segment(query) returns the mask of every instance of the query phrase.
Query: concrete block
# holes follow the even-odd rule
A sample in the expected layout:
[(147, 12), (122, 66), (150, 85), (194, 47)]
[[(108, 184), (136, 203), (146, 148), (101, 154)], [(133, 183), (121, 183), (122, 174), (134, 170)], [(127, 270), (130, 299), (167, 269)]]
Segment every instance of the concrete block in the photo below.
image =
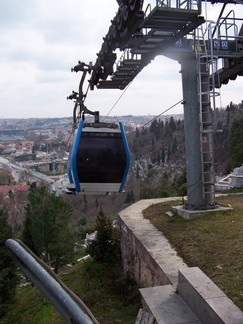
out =
[(152, 313), (158, 324), (183, 324), (188, 323), (193, 324), (197, 324), (201, 323), (195, 315), (186, 304), (180, 296), (176, 292), (172, 285), (164, 285), (166, 286), (161, 286), (145, 288), (140, 289), (140, 294), (141, 292), (144, 308), (144, 309), (151, 313)]
[(207, 215), (208, 213), (217, 212), (221, 211), (222, 212), (228, 211), (234, 209), (230, 207), (217, 206), (219, 207), (205, 210), (190, 210), (186, 209), (182, 206), (172, 206), (172, 210), (180, 216), (185, 219), (189, 220), (201, 217)]
[(184, 300), (191, 309), (203, 323), (208, 324), (243, 324), (243, 312), (224, 294), (222, 290), (209, 279), (197, 266), (193, 268), (187, 268), (179, 270), (178, 283), (178, 290), (179, 294)]

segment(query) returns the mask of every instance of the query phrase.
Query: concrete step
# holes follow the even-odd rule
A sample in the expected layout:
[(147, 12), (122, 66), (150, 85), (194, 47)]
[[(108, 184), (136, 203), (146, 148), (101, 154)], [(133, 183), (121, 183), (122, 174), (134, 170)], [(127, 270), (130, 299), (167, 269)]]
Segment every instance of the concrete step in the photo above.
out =
[(197, 267), (193, 267), (191, 268), (183, 269), (179, 270), (178, 283), (178, 291), (180, 295), (201, 321), (202, 323), (211, 324), (243, 324), (243, 313), (223, 292), (219, 287), (215, 284)]
[[(172, 285), (166, 285), (162, 286), (153, 287), (145, 288), (141, 288), (140, 292), (142, 296), (143, 304), (143, 309), (149, 313), (153, 314), (155, 319), (155, 323), (162, 324), (197, 324), (201, 323), (199, 320), (186, 304), (179, 294), (175, 290)], [(140, 322), (143, 323), (150, 323), (148, 322)]]

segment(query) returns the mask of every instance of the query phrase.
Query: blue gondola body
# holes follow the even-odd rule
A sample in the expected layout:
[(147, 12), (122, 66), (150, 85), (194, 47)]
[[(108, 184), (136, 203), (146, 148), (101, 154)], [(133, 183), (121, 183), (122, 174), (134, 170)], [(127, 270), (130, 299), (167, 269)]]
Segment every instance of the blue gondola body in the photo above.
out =
[(85, 194), (93, 193), (93, 194), (113, 192), (122, 192), (128, 174), (130, 163), (130, 153), (123, 125), (120, 123), (111, 127), (104, 124), (86, 124), (82, 119), (79, 123), (74, 135), (73, 145), (70, 151), (68, 170), (68, 175), (70, 184), (73, 184), (74, 192), (79, 192)]

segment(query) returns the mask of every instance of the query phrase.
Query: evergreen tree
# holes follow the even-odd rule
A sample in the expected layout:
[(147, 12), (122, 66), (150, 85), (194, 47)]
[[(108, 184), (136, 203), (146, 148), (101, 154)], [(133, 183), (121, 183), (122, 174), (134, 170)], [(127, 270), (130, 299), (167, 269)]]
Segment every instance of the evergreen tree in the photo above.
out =
[(136, 127), (136, 137), (139, 137), (140, 136), (139, 129), (140, 128)]
[(164, 134), (166, 138), (170, 137), (171, 135), (171, 130), (170, 129), (168, 120), (166, 119), (164, 127)]
[(69, 260), (72, 255), (74, 242), (73, 231), (70, 223), (71, 207), (64, 201), (62, 197), (58, 197), (49, 192), (46, 187), (41, 187), (28, 194), (28, 202), (26, 208), (26, 216), (24, 225), (23, 240), (28, 247), (46, 262), (48, 262), (54, 266), (54, 271), (57, 272), (61, 261), (64, 262)]
[(125, 203), (131, 203), (131, 198), (130, 191), (128, 191), (126, 195)]
[(152, 147), (154, 147), (155, 141), (154, 142), (154, 137), (152, 137)]
[(132, 189), (131, 191), (128, 191), (126, 197), (125, 203), (131, 203), (135, 201), (134, 197), (134, 193)]
[(241, 166), (243, 162), (243, 144), (242, 146), (243, 140), (243, 126), (242, 128), (243, 122), (243, 115), (242, 115), (236, 119), (233, 120), (230, 130), (229, 139), (229, 149), (231, 154), (232, 166), (233, 167)]
[(35, 191), (37, 188), (37, 183), (36, 182), (32, 182), (30, 185), (30, 189), (28, 190), (32, 191)]
[(171, 155), (171, 151), (170, 144), (168, 145), (167, 154), (167, 162), (170, 161)]
[(150, 157), (152, 163), (155, 164), (156, 162), (156, 156), (155, 152), (153, 152)]
[(161, 160), (163, 164), (165, 161), (165, 150), (164, 145), (161, 150)]
[(176, 135), (173, 139), (171, 153), (174, 154), (176, 153), (178, 144)]
[(12, 232), (10, 227), (7, 222), (7, 213), (5, 209), (0, 209), (0, 318), (6, 313), (10, 304), (14, 301), (17, 277), (16, 274), (16, 267), (11, 257), (10, 253), (5, 246), (5, 241), (12, 237)]
[(238, 105), (235, 104), (231, 101), (229, 105), (227, 105), (226, 110), (227, 111), (235, 113), (238, 109)]
[(152, 132), (155, 136), (155, 137), (157, 141), (160, 137), (160, 130), (161, 132), (160, 122), (159, 124), (156, 118), (151, 124), (150, 127), (150, 132)]
[(134, 193), (132, 189), (131, 191), (131, 201), (134, 202), (135, 200)]
[(88, 249), (88, 253), (93, 257), (96, 262), (103, 263), (116, 262), (120, 261), (120, 241), (118, 231), (113, 228), (111, 220), (107, 217), (106, 217), (102, 211), (100, 211), (97, 217), (96, 224), (97, 235), (95, 240), (91, 243)]
[(142, 129), (142, 135), (146, 135), (147, 133), (147, 129), (148, 128), (144, 127)]
[(157, 130), (158, 126), (158, 122), (156, 118), (155, 120), (153, 120), (151, 124), (149, 129), (150, 131), (151, 132), (155, 134)]
[(176, 124), (173, 117), (170, 117), (169, 125), (171, 132), (174, 132), (176, 129)]
[(183, 125), (183, 122), (179, 119), (177, 122), (176, 130), (177, 128), (177, 130), (181, 130)]
[(136, 179), (139, 179), (139, 165), (137, 163), (136, 170)]

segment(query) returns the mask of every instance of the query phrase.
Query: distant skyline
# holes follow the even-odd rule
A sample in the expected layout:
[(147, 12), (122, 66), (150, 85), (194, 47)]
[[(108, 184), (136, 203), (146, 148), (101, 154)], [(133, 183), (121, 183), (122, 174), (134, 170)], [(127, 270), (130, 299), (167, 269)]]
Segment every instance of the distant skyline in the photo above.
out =
[[(65, 99), (73, 90), (77, 92), (81, 73), (71, 73), (71, 67), (75, 66), (79, 60), (86, 63), (95, 62), (103, 41), (103, 37), (107, 34), (110, 23), (119, 8), (116, 0), (108, 0), (104, 2), (97, 0), (64, 0), (60, 1), (38, 0), (0, 0), (0, 25), (1, 29), (0, 40), (0, 118), (39, 118), (68, 117), (72, 115), (73, 102)], [(119, 90), (99, 90), (89, 91), (85, 104), (91, 110), (99, 110), (101, 115), (106, 116), (122, 94), (122, 96), (110, 114), (118, 116), (123, 115), (157, 115), (182, 100), (182, 87), (179, 63), (162, 56), (157, 56), (147, 67), (143, 69), (130, 85), (124, 94)], [(221, 101), (216, 104), (224, 107), (232, 101), (237, 104), (242, 101), (243, 78), (239, 77), (221, 88)], [(207, 4), (207, 14), (202, 13), (208, 19), (216, 20), (222, 6)], [(230, 5), (226, 11), (227, 12), (231, 9), (242, 13), (241, 18), (243, 17), (243, 9), (241, 5)], [(182, 105), (178, 105), (168, 112), (168, 114), (184, 113)], [(144, 2), (144, 8), (149, 2), (154, 7), (156, 0)]]

